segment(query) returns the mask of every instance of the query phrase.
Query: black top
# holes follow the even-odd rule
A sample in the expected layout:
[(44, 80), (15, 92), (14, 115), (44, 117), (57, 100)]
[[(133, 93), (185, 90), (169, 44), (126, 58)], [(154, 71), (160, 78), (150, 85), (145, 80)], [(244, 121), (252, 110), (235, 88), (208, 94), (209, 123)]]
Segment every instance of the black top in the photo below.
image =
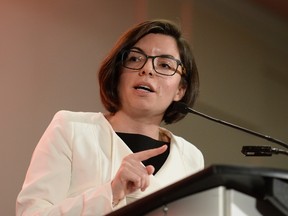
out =
[(157, 156), (151, 158), (142, 162), (145, 166), (149, 165), (153, 165), (155, 169), (154, 173), (152, 174), (156, 174), (165, 162), (169, 154), (170, 150), (170, 143), (156, 140), (144, 135), (138, 134), (121, 133), (117, 132), (117, 134), (126, 144), (131, 150), (134, 153), (154, 148), (160, 147), (165, 144), (168, 146), (168, 149), (163, 153)]

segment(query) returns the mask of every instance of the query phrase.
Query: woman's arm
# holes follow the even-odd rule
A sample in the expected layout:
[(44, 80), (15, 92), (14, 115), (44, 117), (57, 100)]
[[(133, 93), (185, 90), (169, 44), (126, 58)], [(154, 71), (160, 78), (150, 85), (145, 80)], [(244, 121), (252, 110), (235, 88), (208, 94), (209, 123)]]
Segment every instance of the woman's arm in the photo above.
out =
[(112, 197), (111, 182), (107, 182), (101, 186), (89, 187), (82, 192), (74, 196), (69, 195), (69, 191), (71, 180), (73, 155), (72, 153), (74, 133), (73, 132), (73, 125), (65, 116), (65, 111), (60, 111), (55, 116), (40, 140), (33, 154), (23, 187), (17, 198), (16, 211), (16, 216), (25, 215), (29, 216), (36, 215), (42, 216), (47, 215), (55, 216), (72, 215), (103, 215), (113, 210), (112, 201)]

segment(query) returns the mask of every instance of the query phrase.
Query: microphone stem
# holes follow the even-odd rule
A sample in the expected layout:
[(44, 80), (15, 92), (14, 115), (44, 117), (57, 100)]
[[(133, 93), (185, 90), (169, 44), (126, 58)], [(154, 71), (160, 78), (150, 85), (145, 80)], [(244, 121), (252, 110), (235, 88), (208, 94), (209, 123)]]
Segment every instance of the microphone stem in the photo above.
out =
[(280, 149), (274, 148), (272, 148), (272, 152), (276, 154), (283, 154), (288, 156), (288, 151)]
[(205, 114), (192, 109), (193, 108), (187, 107), (188, 111), (187, 109), (188, 112), (196, 114), (205, 118), (216, 122), (234, 128), (241, 130), (247, 133), (252, 134), (261, 138), (263, 138), (270, 141), (278, 144), (288, 149), (288, 144), (287, 144), (282, 141), (278, 139), (273, 138), (270, 136), (259, 133), (248, 129), (231, 123), (209, 116)]

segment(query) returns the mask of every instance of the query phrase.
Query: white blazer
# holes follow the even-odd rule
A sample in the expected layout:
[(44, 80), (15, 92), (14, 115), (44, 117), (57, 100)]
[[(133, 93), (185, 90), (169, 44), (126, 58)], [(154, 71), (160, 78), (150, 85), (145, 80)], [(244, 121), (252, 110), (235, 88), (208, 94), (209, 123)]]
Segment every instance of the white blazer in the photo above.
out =
[[(34, 151), (29, 168), (27, 172), (23, 187), (17, 198), (16, 207), (16, 216), (25, 215), (30, 216), (37, 215), (42, 216), (47, 215), (56, 216), (103, 215), (113, 211), (111, 182), (115, 175), (120, 165), (123, 158), (127, 155), (132, 153), (125, 143), (120, 139), (102, 113), (98, 113), (59, 111), (55, 116), (43, 135)], [(129, 203), (135, 199), (138, 199), (190, 175), (204, 168), (204, 162), (202, 153), (193, 145), (182, 138), (174, 135), (168, 130), (160, 128), (171, 140), (170, 153), (165, 163), (156, 174), (151, 176), (150, 184), (145, 192), (137, 191), (124, 199), (115, 208), (119, 208)]]

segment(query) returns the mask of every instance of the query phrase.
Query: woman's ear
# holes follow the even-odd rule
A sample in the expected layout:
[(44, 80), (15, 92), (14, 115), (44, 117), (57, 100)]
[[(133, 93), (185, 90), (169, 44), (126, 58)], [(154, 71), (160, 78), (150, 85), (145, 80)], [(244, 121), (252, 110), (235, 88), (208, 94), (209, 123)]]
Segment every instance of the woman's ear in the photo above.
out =
[(184, 96), (186, 91), (186, 87), (184, 87), (184, 86), (180, 84), (177, 90), (173, 100), (176, 101), (180, 101), (183, 97)]

